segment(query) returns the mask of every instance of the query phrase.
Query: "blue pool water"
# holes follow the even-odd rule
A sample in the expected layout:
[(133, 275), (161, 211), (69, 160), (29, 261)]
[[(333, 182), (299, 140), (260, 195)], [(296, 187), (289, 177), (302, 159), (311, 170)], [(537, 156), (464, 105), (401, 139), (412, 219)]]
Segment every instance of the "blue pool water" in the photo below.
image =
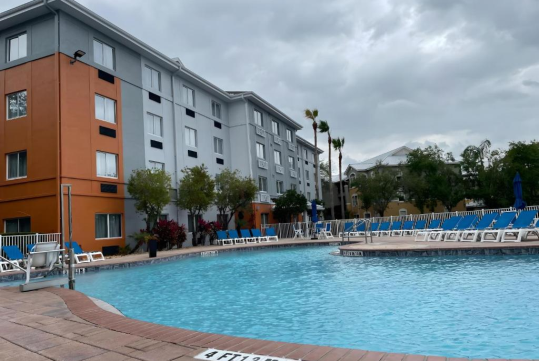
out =
[(365, 349), (381, 351), (462, 357), (491, 358), (537, 358), (539, 354), (539, 256), (477, 257), (383, 258), (345, 258), (328, 255), (334, 248), (325, 247), (297, 248), (222, 254), (216, 257), (192, 258), (156, 265), (82, 275), (77, 278), (77, 289), (112, 304), (129, 317), (174, 326), (202, 331), (271, 340)]

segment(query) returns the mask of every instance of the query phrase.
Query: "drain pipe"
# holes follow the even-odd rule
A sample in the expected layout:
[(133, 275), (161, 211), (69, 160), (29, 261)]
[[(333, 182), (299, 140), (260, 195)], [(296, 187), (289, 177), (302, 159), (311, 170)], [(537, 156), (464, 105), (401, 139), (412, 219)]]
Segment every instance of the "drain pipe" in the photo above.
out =
[[(172, 75), (171, 81), (172, 91), (172, 104), (173, 122), (174, 144), (174, 167), (176, 182), (176, 188), (178, 184), (178, 179), (179, 175), (177, 161), (177, 144), (176, 121), (176, 115), (175, 92), (175, 85), (174, 83), (175, 75), (182, 70), (182, 66), (179, 62), (179, 67)], [(179, 209), (176, 203), (175, 205), (176, 211), (176, 219), (179, 224)], [(176, 193), (176, 198), (178, 198), (178, 190)]]
[(57, 36), (56, 42), (56, 46), (59, 53), (60, 49), (60, 32), (59, 13), (55, 10), (48, 4), (48, 0), (43, 0), (43, 5), (51, 12), (55, 15), (56, 19), (56, 25), (57, 29), (56, 38)]

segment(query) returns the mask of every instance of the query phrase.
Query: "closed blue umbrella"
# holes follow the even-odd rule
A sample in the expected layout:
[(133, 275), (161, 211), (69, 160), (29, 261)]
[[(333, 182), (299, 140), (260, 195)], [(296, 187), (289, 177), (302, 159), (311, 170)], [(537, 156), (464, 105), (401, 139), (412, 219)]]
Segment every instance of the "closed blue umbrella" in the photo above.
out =
[(522, 182), (521, 178), (518, 172), (517, 171), (516, 175), (513, 180), (513, 187), (515, 196), (516, 200), (515, 198), (514, 208), (518, 210), (524, 209), (526, 207), (526, 203), (523, 199)]
[(318, 222), (317, 208), (317, 204), (315, 200), (313, 200), (311, 204), (311, 217), (312, 217), (311, 221), (314, 223)]

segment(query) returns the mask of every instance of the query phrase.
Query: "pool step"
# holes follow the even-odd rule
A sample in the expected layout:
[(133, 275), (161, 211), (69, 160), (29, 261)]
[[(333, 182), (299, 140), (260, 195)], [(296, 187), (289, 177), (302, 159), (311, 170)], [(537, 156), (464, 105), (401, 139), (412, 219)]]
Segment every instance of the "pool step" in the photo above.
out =
[(67, 277), (62, 277), (58, 278), (53, 278), (42, 281), (38, 281), (32, 282), (25, 284), (20, 284), (19, 288), (21, 292), (25, 292), (44, 288), (51, 287), (62, 286), (68, 284), (69, 280)]

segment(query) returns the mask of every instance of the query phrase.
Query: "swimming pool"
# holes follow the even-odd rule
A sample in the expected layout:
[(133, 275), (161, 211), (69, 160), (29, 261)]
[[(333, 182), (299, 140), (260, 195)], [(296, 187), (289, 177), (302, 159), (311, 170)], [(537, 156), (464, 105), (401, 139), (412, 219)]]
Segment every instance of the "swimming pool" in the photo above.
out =
[(142, 320), (201, 331), (280, 341), (365, 349), (378, 351), (479, 358), (536, 358), (539, 354), (539, 256), (392, 258), (348, 258), (328, 255), (334, 247), (298, 247), (285, 249), (227, 253), (214, 257), (197, 257), (157, 265), (87, 274), (77, 276), (77, 289), (112, 304), (127, 316)]

